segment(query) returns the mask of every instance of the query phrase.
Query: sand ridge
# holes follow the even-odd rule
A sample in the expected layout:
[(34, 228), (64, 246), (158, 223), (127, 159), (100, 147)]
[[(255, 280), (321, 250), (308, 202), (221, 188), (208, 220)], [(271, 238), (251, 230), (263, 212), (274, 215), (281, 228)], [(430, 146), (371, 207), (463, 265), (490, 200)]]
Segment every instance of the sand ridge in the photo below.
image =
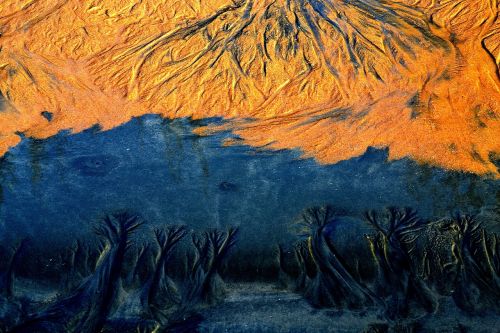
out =
[[(275, 149), (296, 148), (324, 163), (333, 163), (361, 155), (368, 146), (389, 147), (391, 160), (406, 157), (445, 168), (498, 176), (498, 170), (491, 159), (500, 152), (500, 105), (500, 25), (498, 1), (492, 0), (424, 1), (355, 0), (351, 1), (303, 0), (239, 0), (135, 1), (97, 0), (4, 0), (0, 5), (0, 89), (3, 101), (0, 113), (0, 154), (21, 141), (19, 133), (43, 139), (68, 129), (77, 133), (98, 123), (105, 131), (146, 113), (157, 113), (169, 118), (190, 117), (197, 119), (216, 116), (231, 120), (226, 127), (235, 131), (247, 144)], [(42, 115), (45, 110), (54, 116), (50, 121)], [(206, 128), (198, 133), (208, 133), (221, 128)]]

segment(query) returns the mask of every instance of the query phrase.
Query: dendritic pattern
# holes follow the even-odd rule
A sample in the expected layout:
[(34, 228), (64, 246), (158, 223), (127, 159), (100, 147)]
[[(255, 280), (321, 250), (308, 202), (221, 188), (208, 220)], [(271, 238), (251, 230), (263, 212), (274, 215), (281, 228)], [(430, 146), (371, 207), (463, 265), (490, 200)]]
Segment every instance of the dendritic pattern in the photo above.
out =
[[(499, 176), (493, 159), (500, 151), (500, 106), (500, 31), (499, 6), (497, 0), (430, 1), (338, 0), (197, 0), (175, 1), (132, 0), (128, 1), (64, 0), (4, 0), (0, 5), (0, 152), (4, 153), (20, 140), (20, 133), (42, 139), (67, 129), (77, 132), (98, 124), (105, 130), (147, 113), (158, 113), (170, 118), (183, 117), (203, 118), (217, 116), (230, 120), (227, 126), (251, 145), (278, 149), (296, 148), (324, 163), (333, 163), (361, 155), (369, 146), (390, 147), (390, 158), (410, 157), (418, 161), (452, 169)], [(199, 133), (209, 133), (220, 128), (202, 128)]]

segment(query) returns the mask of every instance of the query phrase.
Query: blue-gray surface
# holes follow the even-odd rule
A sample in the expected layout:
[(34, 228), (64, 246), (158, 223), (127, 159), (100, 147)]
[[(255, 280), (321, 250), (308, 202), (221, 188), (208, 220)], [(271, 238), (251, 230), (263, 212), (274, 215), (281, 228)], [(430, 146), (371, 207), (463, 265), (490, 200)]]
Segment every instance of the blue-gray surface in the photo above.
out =
[(4, 242), (27, 234), (49, 245), (53, 242), (71, 240), (89, 231), (92, 223), (106, 213), (126, 209), (139, 212), (148, 223), (180, 223), (192, 226), (208, 226), (241, 225), (243, 244), (260, 239), (269, 244), (288, 236), (290, 222), (306, 207), (327, 203), (356, 213), (388, 206), (410, 206), (416, 208), (423, 217), (442, 216), (459, 209), (467, 212), (498, 204), (498, 181), (464, 173), (445, 171), (435, 167), (420, 166), (408, 159), (387, 162), (387, 150), (369, 149), (363, 156), (332, 165), (320, 165), (311, 159), (301, 159), (298, 151), (271, 151), (252, 148), (245, 145), (222, 147), (222, 139), (233, 136), (229, 132), (203, 137), (192, 135), (192, 127), (216, 120), (194, 121), (187, 119), (167, 120), (155, 115), (148, 115), (131, 121), (110, 131), (100, 131), (96, 128), (77, 134), (62, 133), (46, 140), (23, 139), (22, 143), (12, 149), (0, 162), (0, 237)]

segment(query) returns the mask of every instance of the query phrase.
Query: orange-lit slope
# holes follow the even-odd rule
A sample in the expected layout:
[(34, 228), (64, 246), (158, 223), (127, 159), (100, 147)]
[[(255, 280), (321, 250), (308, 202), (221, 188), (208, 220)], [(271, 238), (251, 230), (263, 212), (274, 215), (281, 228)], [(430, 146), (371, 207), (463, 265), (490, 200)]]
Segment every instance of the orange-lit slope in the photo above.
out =
[[(18, 132), (41, 138), (51, 136), (63, 129), (82, 130), (98, 123), (106, 130), (144, 113), (159, 113), (169, 117), (202, 117), (221, 116), (233, 120), (230, 126), (249, 144), (274, 148), (298, 148), (322, 162), (331, 163), (363, 154), (367, 146), (389, 146), (391, 158), (410, 157), (447, 168), (499, 175), (489, 156), (500, 152), (500, 23), (497, 0), (430, 1), (336, 0), (141, 0), (24, 0), (3, 0), (0, 4), (0, 87), (4, 100), (0, 118), (0, 153), (19, 142)], [(50, 122), (41, 115), (42, 110), (55, 115)]]

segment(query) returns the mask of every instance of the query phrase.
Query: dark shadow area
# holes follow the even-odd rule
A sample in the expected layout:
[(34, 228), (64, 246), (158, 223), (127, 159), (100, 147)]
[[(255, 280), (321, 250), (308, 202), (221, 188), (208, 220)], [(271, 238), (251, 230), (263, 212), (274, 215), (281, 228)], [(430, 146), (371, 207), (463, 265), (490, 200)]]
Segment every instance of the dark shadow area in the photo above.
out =
[[(369, 148), (362, 156), (332, 165), (320, 165), (311, 159), (300, 159), (300, 152), (257, 149), (242, 145), (223, 147), (223, 141), (235, 136), (228, 131), (204, 138), (193, 134), (194, 127), (221, 122), (220, 118), (197, 121), (188, 119), (166, 120), (151, 114), (106, 132), (96, 128), (76, 134), (63, 133), (43, 141), (26, 138), (0, 159), (0, 312), (3, 332), (215, 332), (222, 315), (241, 325), (250, 317), (238, 319), (230, 307), (251, 306), (253, 311), (281, 311), (275, 315), (275, 323), (294, 322), (298, 319), (280, 317), (279, 313), (303, 311), (293, 317), (314, 318), (317, 333), (348, 318), (368, 332), (427, 332), (434, 319), (454, 315), (465, 327), (476, 316), (491, 317), (498, 314), (499, 284), (499, 180), (420, 164), (408, 159), (388, 161), (388, 149)], [(235, 325), (234, 332), (264, 331), (268, 318), (248, 329)], [(255, 289), (247, 292), (242, 282)], [(394, 206), (414, 209), (385, 208)]]

